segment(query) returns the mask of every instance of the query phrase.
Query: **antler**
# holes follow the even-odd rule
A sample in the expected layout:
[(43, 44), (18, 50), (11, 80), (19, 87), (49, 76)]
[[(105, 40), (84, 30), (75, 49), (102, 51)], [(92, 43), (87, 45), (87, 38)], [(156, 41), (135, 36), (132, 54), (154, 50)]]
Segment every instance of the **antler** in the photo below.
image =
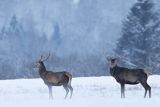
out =
[(46, 61), (50, 56), (50, 52), (49, 54), (44, 60), (43, 58), (42, 60), (43, 56), (41, 56), (41, 61)]

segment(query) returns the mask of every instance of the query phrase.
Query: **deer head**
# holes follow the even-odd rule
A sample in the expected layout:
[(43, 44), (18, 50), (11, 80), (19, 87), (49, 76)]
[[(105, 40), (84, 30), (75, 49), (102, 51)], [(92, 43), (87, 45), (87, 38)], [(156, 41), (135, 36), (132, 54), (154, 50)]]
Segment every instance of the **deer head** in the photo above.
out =
[(50, 58), (50, 52), (49, 54), (45, 59), (41, 54), (41, 58), (37, 61), (36, 62), (35, 66), (36, 68), (40, 68), (44, 66), (44, 63), (43, 62), (47, 60), (48, 60), (49, 56)]
[(114, 58), (108, 57), (106, 58), (109, 63), (111, 68), (115, 67), (117, 64), (117, 62), (118, 58)]

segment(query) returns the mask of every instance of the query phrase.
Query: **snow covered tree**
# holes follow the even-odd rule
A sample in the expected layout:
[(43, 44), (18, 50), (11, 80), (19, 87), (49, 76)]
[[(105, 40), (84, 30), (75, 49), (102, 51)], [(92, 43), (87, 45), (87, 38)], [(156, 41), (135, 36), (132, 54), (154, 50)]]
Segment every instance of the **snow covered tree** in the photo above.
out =
[[(122, 61), (124, 65), (125, 64), (131, 64), (136, 66), (137, 67), (148, 67), (156, 72), (153, 67), (153, 63), (156, 62), (157, 59), (152, 57), (159, 53), (155, 51), (154, 47), (157, 47), (158, 43), (157, 39), (159, 39), (159, 34), (158, 34), (160, 26), (159, 27), (160, 22), (158, 18), (158, 14), (155, 10), (154, 6), (155, 6), (152, 0), (137, 0), (137, 4), (136, 2), (131, 9), (129, 14), (125, 21), (123, 22), (122, 35), (119, 40), (117, 44), (116, 53), (121, 55), (125, 56), (127, 61)], [(126, 63), (126, 62), (130, 62), (131, 63)]]
[(0, 33), (0, 40), (2, 40), (5, 35), (5, 26), (3, 26)]
[(51, 36), (50, 41), (51, 39), (50, 43), (51, 41), (51, 46), (53, 46), (55, 51), (56, 49), (57, 51), (57, 49), (61, 43), (62, 40), (60, 32), (60, 28), (58, 23), (57, 22), (54, 26), (54, 30), (52, 35)]
[(18, 22), (16, 15), (14, 15), (14, 17), (13, 15), (9, 24), (9, 28), (8, 29), (7, 34), (9, 38), (17, 38), (21, 37), (23, 32), (23, 28), (21, 24), (21, 23)]
[[(21, 40), (23, 33), (23, 29), (21, 25), (18, 21), (16, 15), (12, 16), (14, 17), (11, 17), (10, 23), (5, 25), (5, 26), (2, 27), (0, 35), (1, 35), (1, 40), (0, 40), (2, 49), (1, 47), (0, 57), (1, 61), (0, 60), (1, 71), (3, 72), (5, 71), (4, 75), (7, 75), (2, 77), (5, 78), (9, 78), (10, 76), (14, 77), (18, 76), (17, 73), (18, 75), (17, 71), (18, 72), (20, 68), (20, 66), (16, 66), (20, 64), (21, 64), (20, 60), (22, 53), (21, 49), (23, 48), (21, 44), (22, 43)], [(12, 73), (9, 72), (12, 70)], [(15, 63), (12, 62), (14, 61)]]

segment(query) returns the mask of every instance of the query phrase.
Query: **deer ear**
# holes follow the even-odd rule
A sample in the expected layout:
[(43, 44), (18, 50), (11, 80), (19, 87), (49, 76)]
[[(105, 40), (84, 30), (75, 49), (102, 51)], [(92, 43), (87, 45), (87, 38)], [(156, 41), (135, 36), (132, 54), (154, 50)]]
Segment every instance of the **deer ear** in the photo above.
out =
[(43, 58), (42, 54), (39, 61), (42, 61)]
[(106, 57), (107, 61), (110, 61), (112, 59), (110, 57)]

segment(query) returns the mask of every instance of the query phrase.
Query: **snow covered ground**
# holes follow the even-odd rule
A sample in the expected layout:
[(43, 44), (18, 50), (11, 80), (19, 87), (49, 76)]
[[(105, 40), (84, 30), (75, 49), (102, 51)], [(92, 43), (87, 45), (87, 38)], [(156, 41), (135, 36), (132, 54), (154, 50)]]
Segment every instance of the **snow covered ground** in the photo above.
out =
[(148, 82), (151, 85), (152, 89), (152, 97), (151, 99), (147, 98), (145, 99), (143, 98), (144, 92), (144, 90), (140, 84), (138, 85), (132, 85), (134, 86), (128, 85), (126, 87), (126, 99), (121, 99), (120, 96), (120, 87), (118, 83), (113, 78), (109, 76), (105, 77), (88, 77), (74, 78), (72, 84), (74, 91), (73, 98), (64, 100), (65, 90), (61, 87), (53, 87), (53, 92), (54, 100), (49, 100), (48, 97), (48, 90), (41, 79), (29, 79), (7, 80), (1, 80), (0, 83), (0, 106), (3, 107), (65, 107), (99, 107), (152, 107), (160, 107), (159, 101), (160, 97), (160, 76), (156, 75), (154, 75), (149, 77)]

